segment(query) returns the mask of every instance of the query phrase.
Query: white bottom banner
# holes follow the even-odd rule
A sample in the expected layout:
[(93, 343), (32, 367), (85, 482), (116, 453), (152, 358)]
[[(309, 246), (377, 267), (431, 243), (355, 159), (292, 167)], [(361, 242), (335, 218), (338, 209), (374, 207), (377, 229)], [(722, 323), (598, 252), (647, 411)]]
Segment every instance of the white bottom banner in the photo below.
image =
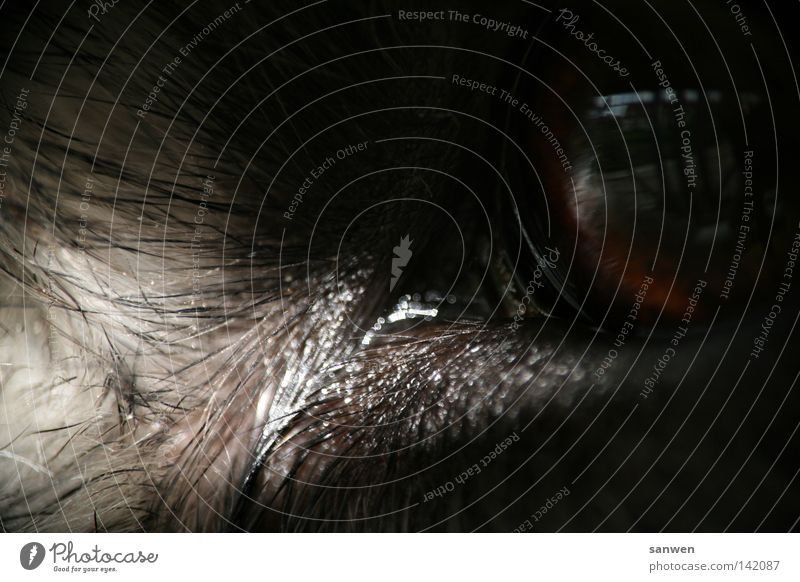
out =
[(187, 576), (198, 576), (200, 580), (253, 578), (268, 580), (317, 579), (326, 582), (372, 580), (398, 581), (443, 579), (460, 581), (517, 580), (612, 580), (616, 581), (669, 580), (741, 580), (800, 581), (798, 554), (800, 538), (793, 534), (360, 534), (315, 535), (311, 534), (4, 534), (0, 536), (0, 575), (3, 580), (183, 580)]

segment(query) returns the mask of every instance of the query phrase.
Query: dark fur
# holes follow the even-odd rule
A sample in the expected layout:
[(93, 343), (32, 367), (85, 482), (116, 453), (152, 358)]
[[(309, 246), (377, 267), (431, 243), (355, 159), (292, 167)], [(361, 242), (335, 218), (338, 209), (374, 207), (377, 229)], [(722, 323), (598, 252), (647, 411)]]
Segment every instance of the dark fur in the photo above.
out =
[[(525, 62), (527, 46), (467, 27), (399, 27), (391, 17), (320, 29), (397, 10), (395, 5), (335, 2), (301, 11), (261, 31), (266, 23), (301, 7), (253, 2), (203, 40), (172, 74), (153, 108), (143, 119), (136, 114), (166, 62), (232, 3), (203, 2), (179, 17), (183, 3), (163, 2), (139, 16), (139, 4), (122, 0), (83, 39), (90, 23), (83, 11), (41, 5), (28, 22), (26, 8), (1, 12), (6, 50), (21, 31), (2, 77), (3, 112), (0, 129), (7, 127), (20, 86), (32, 92), (10, 163), (14, 187), (0, 209), (0, 265), (8, 276), (9, 297), (23, 298), (28, 317), (53, 331), (26, 352), (8, 354), (15, 365), (47, 373), (29, 382), (4, 376), (32, 394), (34, 409), (50, 411), (0, 445), (23, 456), (41, 451), (51, 474), (3, 465), (0, 516), (4, 530), (284, 530), (513, 529), (564, 485), (573, 493), (550, 513), (540, 529), (789, 529), (797, 525), (796, 450), (795, 314), (783, 318), (770, 340), (772, 352), (737, 386), (738, 362), (747, 356), (755, 327), (746, 320), (731, 344), (732, 323), (690, 336), (652, 401), (636, 396), (663, 344), (632, 339), (610, 373), (596, 383), (591, 377), (614, 338), (613, 324), (600, 333), (586, 321), (529, 319), (518, 330), (502, 314), (483, 309), (505, 287), (469, 274), (490, 268), (482, 203), (497, 231), (514, 231), (504, 218), (497, 175), (453, 143), (466, 146), (500, 167), (516, 189), (521, 182), (503, 162), (507, 110), (444, 82), (396, 77), (460, 74), (515, 86), (521, 72), (475, 52), (484, 51), (515, 63)], [(360, 336), (404, 294), (446, 288), (460, 261), (441, 249), (448, 221), (419, 203), (383, 201), (417, 197), (449, 209), (465, 237), (467, 262), (455, 293), (480, 290), (477, 304), (456, 322), (440, 318), (363, 349)], [(439, 500), (423, 502), (425, 493), (457, 475), (515, 430), (523, 439), (475, 482)], [(291, 222), (282, 217), (308, 171), (342, 146), (369, 140), (368, 151), (338, 165), (304, 199)], [(395, 293), (388, 293), (392, 247), (409, 233), (417, 256)], [(543, 25), (535, 10), (522, 4), (505, 9), (506, 18)], [(80, 403), (71, 414), (57, 415), (46, 405), (54, 392)], [(80, 208), (88, 177), (94, 180), (88, 210)], [(434, 44), (454, 49), (376, 47)], [(208, 209), (198, 230), (196, 218), (204, 200)], [(376, 144), (375, 139), (412, 137), (417, 139)], [(8, 308), (2, 314), (12, 323), (22, 317)], [(442, 172), (462, 179), (477, 198)], [(210, 175), (214, 193), (202, 195)], [(364, 220), (352, 219), (375, 203)], [(226, 52), (254, 32), (235, 52)]]

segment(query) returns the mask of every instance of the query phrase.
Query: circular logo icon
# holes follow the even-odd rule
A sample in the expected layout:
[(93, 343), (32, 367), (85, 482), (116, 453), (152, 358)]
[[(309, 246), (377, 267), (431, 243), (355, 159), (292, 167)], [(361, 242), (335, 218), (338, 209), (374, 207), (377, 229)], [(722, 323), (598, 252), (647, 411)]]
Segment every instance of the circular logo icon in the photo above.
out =
[(23, 546), (20, 552), (20, 562), (23, 568), (27, 570), (33, 570), (40, 566), (45, 557), (45, 549), (42, 544), (35, 542), (30, 542)]

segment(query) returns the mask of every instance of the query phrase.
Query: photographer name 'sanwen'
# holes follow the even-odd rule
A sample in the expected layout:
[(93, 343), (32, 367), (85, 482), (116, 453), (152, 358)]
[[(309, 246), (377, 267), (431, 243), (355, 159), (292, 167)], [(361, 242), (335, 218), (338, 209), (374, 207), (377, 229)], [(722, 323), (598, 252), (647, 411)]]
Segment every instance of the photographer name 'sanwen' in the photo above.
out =
[(696, 549), (692, 546), (649, 546), (649, 553), (657, 553), (661, 554), (666, 553), (670, 553), (674, 554), (679, 553), (689, 553), (694, 554)]
[(49, 549), (50, 554), (52, 555), (54, 564), (112, 564), (155, 563), (158, 559), (159, 555), (156, 553), (145, 553), (140, 550), (136, 552), (115, 552), (111, 553), (102, 551), (98, 545), (96, 545), (88, 551), (80, 552), (74, 551), (73, 541), (65, 543), (59, 542), (52, 545)]

